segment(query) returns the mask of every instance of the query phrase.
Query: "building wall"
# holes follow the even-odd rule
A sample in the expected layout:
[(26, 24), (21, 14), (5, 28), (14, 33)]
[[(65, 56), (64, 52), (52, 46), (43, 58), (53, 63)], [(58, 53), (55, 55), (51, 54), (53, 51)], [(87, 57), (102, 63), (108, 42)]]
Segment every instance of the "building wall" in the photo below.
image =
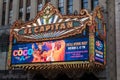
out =
[[(7, 26), (0, 26), (0, 70), (6, 70), (6, 63), (8, 51), (7, 53), (8, 49), (7, 51), (8, 46), (7, 44), (8, 42), (8, 40), (6, 39), (9, 39), (4, 36), (9, 35), (9, 25)], [(6, 45), (6, 46), (5, 47), (5, 45)]]
[[(18, 20), (19, 12), (19, 6), (20, 0), (13, 0), (12, 6), (13, 4), (12, 8), (14, 17), (13, 15), (12, 17), (12, 23), (17, 20)], [(30, 7), (31, 5), (30, 16), (30, 20), (34, 18), (36, 16), (37, 12), (37, 0), (31, 0)], [(76, 9), (78, 12), (79, 14), (79, 12), (82, 7), (82, 0), (73, 0), (73, 14)], [(8, 25), (10, 23), (8, 22), (9, 16), (9, 9), (10, 3), (9, 5), (10, 1), (11, 0), (6, 0), (6, 6), (5, 21), (5, 25)], [(26, 1), (28, 0), (23, 0), (23, 13), (22, 20), (25, 21), (26, 15)], [(58, 0), (50, 0), (51, 5), (52, 3), (57, 9), (58, 7)], [(67, 0), (64, 0), (64, 10), (65, 14), (64, 15), (68, 14), (67, 13), (67, 7), (66, 3), (67, 5)], [(103, 5), (101, 6), (106, 7), (106, 3), (105, 5), (106, 0), (99, 0), (99, 5)], [(92, 5), (91, 1), (93, 0), (88, 0), (88, 10), (91, 11), (92, 9)], [(0, 0), (1, 1), (0, 4), (0, 15), (2, 16), (3, 15), (2, 12), (3, 8), (2, 10), (3, 3), (2, 5), (3, 1), (4, 0)], [(45, 0), (42, 0), (42, 4), (44, 5), (45, 4)], [(0, 24), (1, 26), (2, 18), (2, 17), (0, 17)]]
[(115, 67), (117, 67), (116, 72), (117, 70), (117, 80), (120, 80), (120, 15), (119, 17), (120, 13), (120, 0), (115, 0), (115, 17), (116, 29), (115, 27), (116, 33), (116, 62), (117, 66)]
[(116, 80), (116, 36), (115, 32), (116, 34), (115, 25), (115, 0), (108, 0), (107, 3), (107, 22), (106, 20), (107, 24), (106, 22), (107, 26), (107, 62), (106, 69), (107, 71), (106, 70), (107, 74), (106, 72), (107, 76), (107, 80)]
[(7, 52), (0, 52), (0, 70), (5, 70), (6, 66), (5, 62), (6, 63)]

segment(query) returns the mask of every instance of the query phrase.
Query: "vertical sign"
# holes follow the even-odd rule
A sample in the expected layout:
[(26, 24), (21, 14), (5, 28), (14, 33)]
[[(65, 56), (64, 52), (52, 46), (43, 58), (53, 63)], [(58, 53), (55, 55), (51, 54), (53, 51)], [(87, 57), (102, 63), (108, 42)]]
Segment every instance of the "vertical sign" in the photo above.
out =
[(104, 63), (104, 44), (103, 40), (101, 40), (97, 38), (95, 38), (95, 61), (102, 63)]

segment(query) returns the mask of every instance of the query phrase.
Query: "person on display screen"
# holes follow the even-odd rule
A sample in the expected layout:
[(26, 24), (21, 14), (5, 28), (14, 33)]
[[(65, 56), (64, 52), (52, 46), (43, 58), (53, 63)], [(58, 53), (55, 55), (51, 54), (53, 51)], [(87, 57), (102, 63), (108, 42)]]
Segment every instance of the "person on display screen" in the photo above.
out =
[(65, 42), (62, 40), (54, 42), (51, 43), (51, 49), (47, 52), (46, 56), (47, 55), (46, 61), (63, 61), (64, 60), (65, 48)]
[(32, 43), (32, 48), (34, 52), (33, 53), (33, 61), (31, 62), (42, 62), (46, 61), (46, 57), (42, 56), (43, 53), (47, 51), (47, 46), (46, 48), (45, 44), (41, 43), (36, 43), (38, 47), (38, 49), (35, 49), (35, 45), (33, 44)]

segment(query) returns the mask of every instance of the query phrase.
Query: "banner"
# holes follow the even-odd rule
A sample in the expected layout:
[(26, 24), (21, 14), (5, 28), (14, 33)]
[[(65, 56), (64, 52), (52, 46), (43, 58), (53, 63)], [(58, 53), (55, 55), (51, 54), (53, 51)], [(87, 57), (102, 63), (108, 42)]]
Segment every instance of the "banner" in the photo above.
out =
[(12, 50), (12, 64), (19, 64), (26, 63), (43, 62), (51, 62), (64, 61), (62, 62), (67, 61), (88, 61), (89, 59), (89, 42), (88, 38), (68, 38), (70, 39), (61, 40), (51, 41), (43, 42), (27, 43), (18, 43), (13, 45)]
[(104, 63), (104, 42), (101, 40), (97, 38), (95, 38), (95, 61), (102, 63)]

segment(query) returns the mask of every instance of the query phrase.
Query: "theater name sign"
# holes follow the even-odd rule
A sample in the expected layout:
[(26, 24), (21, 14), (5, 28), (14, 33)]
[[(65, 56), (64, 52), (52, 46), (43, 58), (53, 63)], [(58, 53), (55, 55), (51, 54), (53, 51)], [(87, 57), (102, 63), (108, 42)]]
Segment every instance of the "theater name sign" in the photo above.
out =
[(17, 68), (21, 68), (30, 70), (35, 69), (33, 70), (38, 69), (42, 70), (47, 69), (45, 70), (54, 69), (61, 69), (78, 68), (90, 70), (99, 70), (104, 69), (106, 62), (106, 32), (105, 25), (102, 12), (100, 7), (96, 7), (96, 8), (93, 13), (89, 13), (86, 9), (80, 10), (79, 14), (73, 15), (61, 15), (59, 11), (53, 6), (49, 3), (43, 7), (43, 8), (37, 15), (34, 19), (28, 22), (24, 23), (21, 21), (16, 21), (12, 26), (10, 30), (10, 41), (8, 59), (8, 68), (12, 69)]

